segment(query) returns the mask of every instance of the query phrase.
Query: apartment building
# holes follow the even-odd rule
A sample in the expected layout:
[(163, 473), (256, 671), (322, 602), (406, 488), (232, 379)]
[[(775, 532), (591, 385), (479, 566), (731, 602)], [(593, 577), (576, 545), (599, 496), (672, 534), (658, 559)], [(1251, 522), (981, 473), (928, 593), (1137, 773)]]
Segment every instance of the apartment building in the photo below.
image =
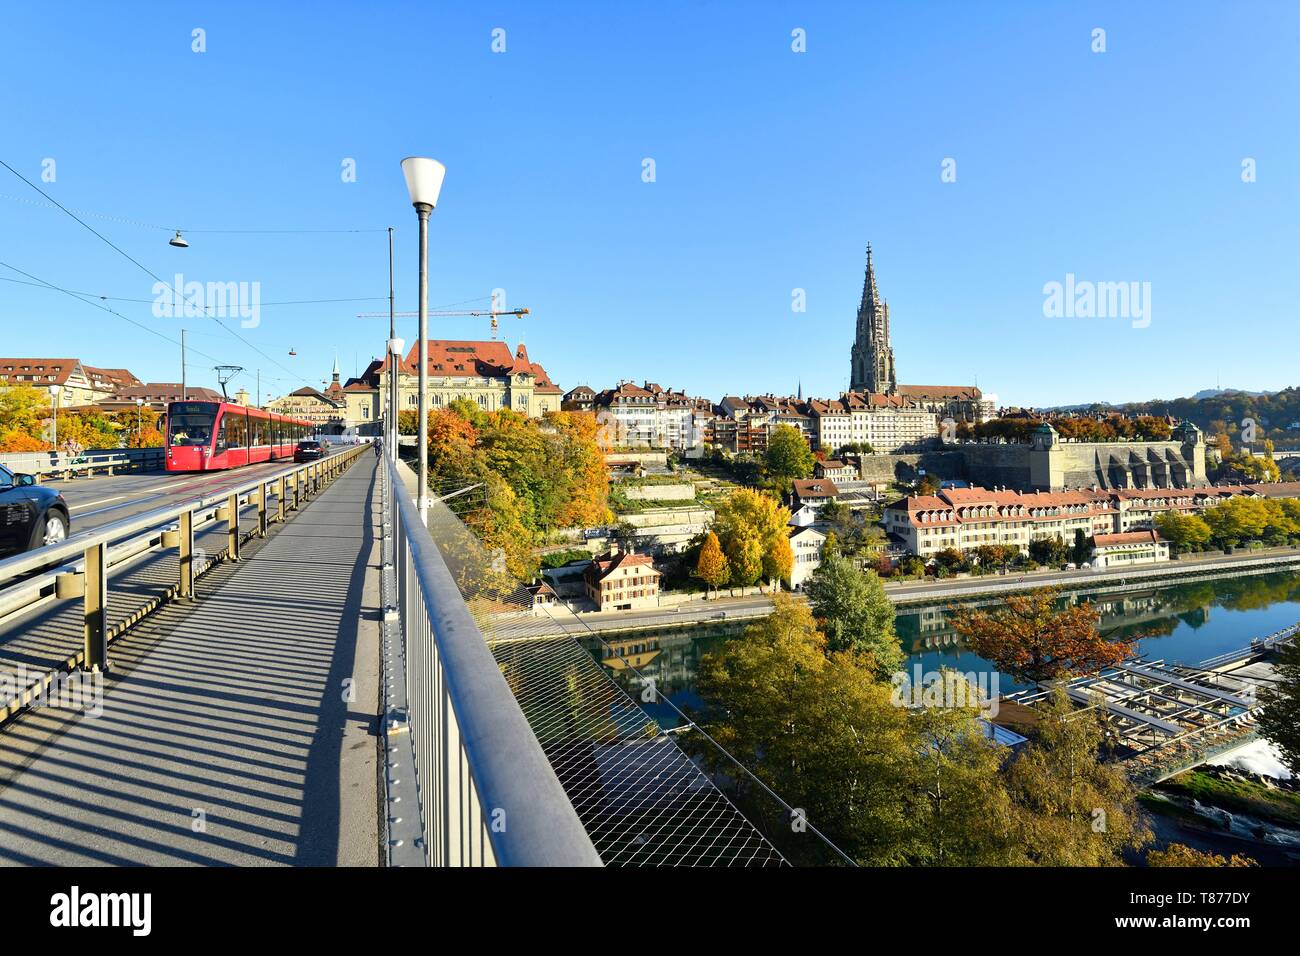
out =
[(1111, 491), (1019, 492), (978, 487), (941, 489), (936, 495), (907, 497), (886, 506), (881, 520), (886, 532), (908, 551), (924, 558), (946, 549), (969, 550), (984, 545), (1012, 545), (1025, 552), (1032, 541), (1053, 536), (1071, 545), (1079, 531), (1087, 538), (1150, 531), (1158, 515), (1167, 511), (1194, 513), (1236, 495), (1300, 497), (1300, 483), (1247, 485), (1200, 489), (1131, 489)]
[(869, 444), (875, 451), (891, 453), (922, 448), (938, 435), (938, 419), (935, 413), (900, 396), (875, 393), (849, 392), (834, 400), (813, 399), (807, 403), (814, 449), (832, 452), (849, 444)]
[(586, 568), (583, 577), (587, 596), (600, 611), (615, 610), (630, 610), (657, 606), (661, 573), (655, 569), (650, 556), (633, 552), (611, 551), (595, 558)]

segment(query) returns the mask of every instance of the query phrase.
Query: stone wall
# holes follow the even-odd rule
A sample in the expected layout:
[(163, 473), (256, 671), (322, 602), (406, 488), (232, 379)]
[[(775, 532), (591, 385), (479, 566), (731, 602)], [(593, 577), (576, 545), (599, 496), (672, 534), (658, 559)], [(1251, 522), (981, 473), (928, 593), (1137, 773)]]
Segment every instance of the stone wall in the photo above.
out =
[(875, 454), (862, 456), (862, 480), (870, 482), (898, 481), (903, 482), (915, 481), (919, 468), (924, 468), (927, 474), (933, 474), (943, 479), (967, 479), (967, 462), (962, 454), (946, 451), (903, 454)]
[(654, 483), (638, 485), (621, 485), (623, 492), (629, 500), (687, 501), (694, 500), (696, 496), (695, 484), (688, 482), (680, 483)]

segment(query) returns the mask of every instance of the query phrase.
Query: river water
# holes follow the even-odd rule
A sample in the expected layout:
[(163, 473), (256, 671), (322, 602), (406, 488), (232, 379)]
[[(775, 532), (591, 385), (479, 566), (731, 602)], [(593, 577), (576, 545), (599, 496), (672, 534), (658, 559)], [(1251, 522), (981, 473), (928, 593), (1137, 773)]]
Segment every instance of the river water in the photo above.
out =
[[(1266, 636), (1300, 620), (1300, 570), (1253, 575), (1227, 575), (1184, 583), (1169, 583), (1133, 591), (1116, 592), (1103, 589), (1072, 594), (1064, 600), (1092, 602), (1101, 612), (1100, 630), (1107, 636), (1137, 638), (1140, 652), (1148, 659), (1195, 665), (1215, 656), (1245, 647), (1254, 638)], [(694, 675), (700, 656), (744, 632), (743, 621), (721, 626), (714, 623), (649, 632), (603, 635), (608, 648), (591, 639), (589, 649), (636, 699), (641, 700), (643, 687), (630, 668), (655, 681), (655, 690), (681, 708), (697, 707), (700, 703), (694, 688)], [(962, 647), (959, 638), (947, 622), (946, 601), (902, 607), (897, 614), (897, 632), (908, 658), (908, 672), (917, 664), (925, 671), (946, 667), (976, 675), (994, 672), (990, 664)], [(681, 723), (668, 703), (641, 704), (666, 729)], [(997, 690), (1004, 694), (1018, 688), (1007, 678), (998, 674)], [(974, 603), (997, 604), (997, 599), (985, 598)]]

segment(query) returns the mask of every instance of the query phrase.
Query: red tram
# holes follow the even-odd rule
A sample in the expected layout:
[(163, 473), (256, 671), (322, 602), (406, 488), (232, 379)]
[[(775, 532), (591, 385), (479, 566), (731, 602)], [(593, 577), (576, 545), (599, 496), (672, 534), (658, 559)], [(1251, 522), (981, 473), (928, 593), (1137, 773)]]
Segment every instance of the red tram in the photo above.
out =
[(313, 434), (314, 426), (309, 422), (233, 403), (201, 401), (169, 402), (166, 421), (166, 470), (186, 472), (220, 470), (280, 459), (292, 459), (297, 443)]

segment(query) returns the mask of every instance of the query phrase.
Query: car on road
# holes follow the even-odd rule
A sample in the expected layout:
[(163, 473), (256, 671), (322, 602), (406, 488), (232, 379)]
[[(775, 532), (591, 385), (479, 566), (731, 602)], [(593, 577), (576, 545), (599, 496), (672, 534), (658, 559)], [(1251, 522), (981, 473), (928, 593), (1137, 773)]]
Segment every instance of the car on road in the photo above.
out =
[(0, 553), (19, 553), (38, 548), (47, 544), (56, 544), (66, 539), (70, 529), (69, 508), (62, 495), (57, 491), (37, 484), (33, 475), (14, 472), (0, 464)]
[(324, 457), (326, 450), (320, 441), (308, 439), (299, 441), (294, 452), (294, 462), (300, 462), (314, 461)]

